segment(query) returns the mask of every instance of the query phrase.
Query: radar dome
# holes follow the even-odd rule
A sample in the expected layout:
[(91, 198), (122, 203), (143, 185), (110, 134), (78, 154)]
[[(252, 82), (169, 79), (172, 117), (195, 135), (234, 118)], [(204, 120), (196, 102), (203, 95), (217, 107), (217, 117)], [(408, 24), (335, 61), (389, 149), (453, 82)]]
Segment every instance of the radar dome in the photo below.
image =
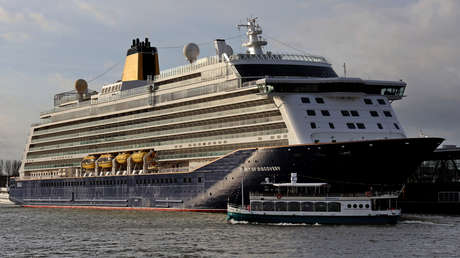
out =
[(75, 83), (75, 89), (80, 95), (86, 93), (88, 88), (88, 86), (87, 82), (83, 79), (78, 79)]
[(196, 61), (198, 56), (199, 56), (200, 51), (198, 45), (194, 43), (189, 43), (183, 47), (183, 53), (184, 55), (190, 63), (192, 63)]

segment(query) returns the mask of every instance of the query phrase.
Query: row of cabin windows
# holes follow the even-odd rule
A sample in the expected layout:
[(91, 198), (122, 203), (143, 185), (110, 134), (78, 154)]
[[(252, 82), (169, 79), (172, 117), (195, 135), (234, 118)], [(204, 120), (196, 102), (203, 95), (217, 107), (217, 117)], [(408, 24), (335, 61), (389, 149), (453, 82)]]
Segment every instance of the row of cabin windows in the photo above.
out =
[[(364, 123), (346, 123), (346, 126), (350, 129), (366, 129), (366, 127)], [(310, 126), (312, 129), (316, 129), (317, 128), (317, 124), (314, 122), (312, 122), (311, 121)], [(335, 127), (334, 123), (330, 122), (329, 121), (329, 126), (331, 129), (335, 129)], [(393, 123), (395, 129), (399, 130), (400, 128), (398, 124), (397, 123)], [(383, 129), (383, 125), (381, 123), (377, 123), (377, 126), (379, 129)]]
[(256, 211), (299, 211), (322, 212), (341, 212), (341, 204), (338, 202), (302, 202), (296, 201), (284, 202), (262, 201), (252, 201), (250, 206), (251, 210)]
[[(345, 110), (341, 110), (341, 112), (342, 116), (347, 117), (351, 116), (350, 115), (354, 117), (359, 117), (359, 112), (355, 110), (349, 110), (351, 111)], [(316, 116), (316, 111), (314, 110), (306, 110), (307, 115), (310, 116)], [(321, 114), (324, 116), (330, 116), (330, 112), (327, 110), (321, 110)], [(370, 115), (373, 117), (378, 117), (379, 115), (377, 111), (369, 111)], [(385, 117), (392, 117), (392, 115), (390, 111), (385, 110), (383, 113)]]
[[(42, 187), (59, 187), (74, 186), (95, 185), (126, 185), (128, 180), (97, 180), (95, 181), (75, 181), (71, 182), (67, 181), (55, 182), (44, 182), (39, 185)], [(160, 178), (162, 179), (140, 179), (136, 180), (136, 184), (155, 184), (172, 183), (176, 183), (178, 182), (177, 178), (172, 178), (166, 179)], [(183, 183), (192, 183), (192, 178), (183, 178)], [(200, 176), (198, 179), (198, 183), (202, 183), (202, 179)]]
[[(365, 104), (372, 105), (373, 103), (371, 99), (365, 98), (364, 101)], [(386, 103), (384, 99), (377, 99), (377, 102), (381, 105), (385, 105)]]
[[(301, 97), (301, 102), (304, 103), (308, 104), (311, 103), (310, 98), (308, 97)], [(316, 103), (320, 104), (324, 104), (325, 103), (323, 98), (319, 97), (316, 97), (315, 99)]]
[[(312, 102), (311, 101), (309, 97), (301, 97), (301, 102), (304, 103), (308, 104)], [(325, 103), (323, 98), (319, 97), (316, 97), (315, 99), (316, 103), (320, 104), (324, 104)], [(374, 104), (372, 100), (368, 98), (364, 98), (364, 103), (370, 105)], [(383, 99), (377, 99), (378, 104), (383, 105), (387, 104), (385, 103), (387, 102)]]

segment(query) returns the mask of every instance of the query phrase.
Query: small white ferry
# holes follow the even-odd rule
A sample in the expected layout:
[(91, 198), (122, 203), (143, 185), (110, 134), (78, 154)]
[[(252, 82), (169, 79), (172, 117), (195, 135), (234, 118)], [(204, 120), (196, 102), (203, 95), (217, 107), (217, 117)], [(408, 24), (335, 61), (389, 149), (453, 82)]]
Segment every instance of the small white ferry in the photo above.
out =
[(287, 223), (328, 224), (396, 224), (400, 216), (401, 212), (397, 205), (398, 193), (380, 193), (369, 191), (364, 193), (344, 194), (328, 194), (329, 185), (326, 183), (296, 183), (296, 173), (291, 174), (291, 183), (272, 184), (266, 183), (266, 190), (262, 193), (250, 193), (249, 198), (250, 204), (246, 206), (240, 205), (228, 204), (227, 211), (227, 220), (267, 223)]

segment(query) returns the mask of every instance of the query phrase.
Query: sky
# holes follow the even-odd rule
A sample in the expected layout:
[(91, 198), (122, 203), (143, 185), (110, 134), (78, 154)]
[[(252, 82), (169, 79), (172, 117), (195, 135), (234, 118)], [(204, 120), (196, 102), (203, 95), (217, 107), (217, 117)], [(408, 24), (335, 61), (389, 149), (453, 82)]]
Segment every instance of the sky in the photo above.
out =
[(0, 0), (0, 159), (21, 159), (31, 125), (39, 121), (39, 113), (52, 108), (54, 94), (72, 90), (75, 80), (82, 78), (90, 81), (89, 88), (99, 91), (102, 85), (121, 79), (124, 58), (133, 38), (148, 38), (159, 50), (160, 70), (186, 64), (181, 48), (190, 41), (200, 44), (200, 57), (216, 54), (211, 41), (217, 38), (225, 38), (236, 52), (245, 52), (240, 45), (245, 39), (244, 31), (238, 31), (236, 24), (244, 23), (249, 16), (257, 17), (268, 43), (264, 50), (280, 53), (308, 53), (325, 56), (339, 75), (343, 75), (343, 63), (346, 63), (348, 77), (360, 77), (364, 79), (401, 80), (407, 82), (406, 97), (393, 103), (393, 107), (408, 136), (418, 138), (420, 134), (446, 138), (445, 144), (460, 144), (460, 0), (388, 0), (384, 1), (338, 0), (311, 1), (307, 0), (224, 1), (206, 0), (186, 1), (170, 0), (166, 1), (134, 0), (89, 1), (77, 0), (62, 1), (56, 0)]

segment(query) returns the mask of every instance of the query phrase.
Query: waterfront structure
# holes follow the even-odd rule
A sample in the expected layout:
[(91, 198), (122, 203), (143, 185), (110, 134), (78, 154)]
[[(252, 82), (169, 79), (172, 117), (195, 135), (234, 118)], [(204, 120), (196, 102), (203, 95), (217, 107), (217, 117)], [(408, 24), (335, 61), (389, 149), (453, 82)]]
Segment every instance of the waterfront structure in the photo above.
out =
[(422, 160), (440, 144), (441, 138), (407, 138), (391, 106), (392, 102), (403, 98), (406, 83), (401, 81), (380, 81), (339, 77), (324, 57), (309, 55), (279, 54), (263, 51), (262, 47), (268, 43), (260, 37), (262, 30), (252, 17), (247, 23), (240, 26), (248, 29), (247, 53), (237, 54), (221, 39), (215, 41), (216, 55), (198, 59), (199, 48), (194, 44), (188, 44), (183, 50), (190, 64), (159, 72), (159, 52), (147, 41), (134, 40), (127, 54), (122, 80), (102, 87), (100, 92), (89, 90), (85, 80), (76, 81), (75, 90), (54, 95), (54, 109), (40, 113), (41, 122), (32, 125), (25, 150), (19, 178), (13, 179), (10, 188), (10, 198), (18, 204), (36, 206), (85, 206), (136, 207), (217, 211), (225, 209), (228, 198), (241, 198), (240, 181), (244, 177), (246, 187), (256, 189), (266, 177), (276, 181), (288, 179), (291, 172), (297, 172), (301, 181), (327, 181), (345, 190), (349, 187), (368, 187), (372, 185), (400, 185)]

